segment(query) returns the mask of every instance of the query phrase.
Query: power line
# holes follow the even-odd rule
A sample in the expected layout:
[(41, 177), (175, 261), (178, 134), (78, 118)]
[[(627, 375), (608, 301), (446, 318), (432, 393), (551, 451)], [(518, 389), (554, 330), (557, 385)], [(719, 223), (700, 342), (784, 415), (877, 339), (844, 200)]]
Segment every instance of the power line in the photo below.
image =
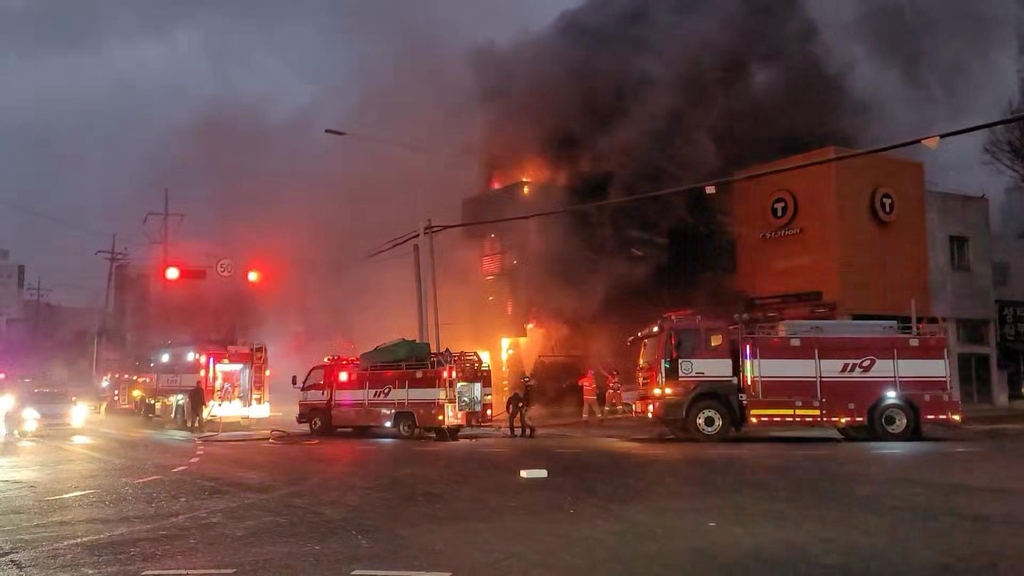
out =
[[(941, 140), (1015, 123), (1024, 120), (1024, 114), (1016, 114), (1001, 119), (973, 125), (937, 134), (902, 141), (864, 150), (850, 152), (831, 157), (739, 175), (724, 177), (702, 182), (672, 187), (635, 195), (579, 204), (562, 208), (536, 212), (523, 215), (445, 225), (432, 226), (424, 231), (428, 233), (442, 232), (447, 230), (519, 221), (611, 206), (686, 192), (703, 191), (722, 185), (752, 180), (793, 171), (829, 164), (910, 147), (920, 143), (934, 150)], [(399, 237), (401, 240), (388, 243), (381, 247), (370, 252), (367, 257), (371, 258), (399, 247), (418, 238), (421, 232), (416, 230)]]

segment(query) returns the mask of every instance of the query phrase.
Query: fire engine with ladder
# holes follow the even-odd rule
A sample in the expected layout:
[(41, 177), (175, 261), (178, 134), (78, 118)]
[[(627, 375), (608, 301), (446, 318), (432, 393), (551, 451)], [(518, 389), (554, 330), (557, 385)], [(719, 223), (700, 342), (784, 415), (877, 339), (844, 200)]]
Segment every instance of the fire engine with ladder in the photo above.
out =
[(301, 391), (296, 422), (308, 425), (311, 433), (321, 435), (328, 434), (339, 428), (349, 428), (361, 434), (376, 428), (394, 428), (402, 438), (413, 438), (418, 430), (435, 433), (439, 439), (456, 439), (462, 427), (487, 425), (492, 419), (491, 369), (476, 352), (451, 352), (432, 353), (422, 361), (362, 363), (355, 357), (327, 356), (322, 363), (311, 368), (301, 383), (293, 376), (291, 385)]
[(263, 343), (233, 342), (228, 343), (199, 343), (184, 345), (177, 344), (160, 348), (149, 358), (136, 364), (135, 368), (121, 367), (122, 371), (106, 375), (105, 386), (109, 388), (110, 401), (115, 410), (133, 411), (147, 418), (159, 417), (173, 420), (180, 428), (186, 425), (186, 399), (197, 381), (202, 384), (208, 405), (203, 416), (225, 422), (244, 422), (270, 417), (269, 390), (269, 375), (267, 347)]
[(640, 341), (637, 413), (663, 422), (676, 436), (716, 442), (747, 427), (794, 426), (835, 427), (845, 439), (909, 440), (920, 436), (922, 424), (959, 424), (962, 408), (951, 387), (946, 336), (939, 325), (899, 326), (895, 321), (787, 320), (755, 325), (738, 316), (733, 323), (706, 318), (690, 310), (667, 313), (656, 323), (629, 340)]

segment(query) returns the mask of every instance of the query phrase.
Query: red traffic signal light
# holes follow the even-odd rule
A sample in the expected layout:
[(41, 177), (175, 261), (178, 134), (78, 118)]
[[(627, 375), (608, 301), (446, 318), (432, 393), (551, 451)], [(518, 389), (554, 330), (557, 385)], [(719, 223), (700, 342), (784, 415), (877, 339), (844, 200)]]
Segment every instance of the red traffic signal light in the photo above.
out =
[(206, 270), (201, 268), (185, 268), (179, 265), (168, 265), (164, 267), (163, 274), (164, 279), (169, 282), (176, 282), (180, 280), (205, 280), (207, 276)]
[(181, 269), (180, 267), (171, 265), (164, 268), (164, 278), (169, 281), (176, 281), (180, 279), (182, 275)]
[(249, 283), (258, 283), (261, 279), (262, 275), (259, 270), (254, 269), (250, 269), (246, 274), (246, 278)]

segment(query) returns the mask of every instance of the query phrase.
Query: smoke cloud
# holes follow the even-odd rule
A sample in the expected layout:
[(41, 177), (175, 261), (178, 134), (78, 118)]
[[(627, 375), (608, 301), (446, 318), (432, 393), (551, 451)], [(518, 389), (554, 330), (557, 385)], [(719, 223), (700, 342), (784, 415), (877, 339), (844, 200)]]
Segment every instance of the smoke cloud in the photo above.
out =
[[(593, 0), (562, 15), (544, 32), (503, 47), (489, 46), (477, 52), (472, 63), (482, 105), (487, 169), (496, 174), (512, 173), (539, 158), (566, 188), (564, 202), (575, 203), (621, 197), (725, 174), (742, 167), (831, 144), (852, 145), (867, 109), (848, 90), (841, 75), (829, 66), (827, 50), (815, 21), (798, 0), (711, 1)], [(556, 311), (568, 320), (584, 321), (691, 301), (728, 271), (728, 247), (721, 210), (701, 195), (638, 204), (559, 219), (544, 226), (542, 281), (535, 284), (534, 302), (571, 302), (573, 306)]]

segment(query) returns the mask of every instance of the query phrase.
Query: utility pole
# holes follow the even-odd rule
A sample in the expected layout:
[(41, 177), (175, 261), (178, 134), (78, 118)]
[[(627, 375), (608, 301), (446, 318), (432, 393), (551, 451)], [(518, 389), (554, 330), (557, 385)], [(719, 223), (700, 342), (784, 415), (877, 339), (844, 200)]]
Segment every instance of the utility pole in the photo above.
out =
[(113, 272), (116, 264), (127, 260), (128, 256), (127, 250), (121, 251), (117, 251), (116, 240), (116, 234), (113, 234), (111, 246), (109, 250), (96, 250), (95, 255), (104, 255), (104, 259), (108, 261), (108, 270), (105, 293), (104, 304), (98, 319), (96, 329), (94, 333), (94, 345), (92, 363), (92, 375), (94, 382), (97, 374), (98, 352), (100, 345), (100, 335), (102, 332), (105, 342), (107, 326), (106, 322), (110, 303), (113, 276)]
[(25, 288), (25, 291), (31, 293), (35, 293), (35, 313), (33, 329), (33, 335), (34, 339), (38, 340), (38, 336), (41, 311), (41, 302), (44, 294), (50, 293), (52, 289), (42, 287), (41, 276), (37, 276), (37, 282), (34, 286), (30, 285)]
[(173, 218), (180, 222), (184, 219), (185, 215), (182, 213), (174, 213), (170, 212), (169, 203), (169, 190), (165, 188), (164, 193), (164, 208), (162, 212), (150, 212), (145, 215), (143, 222), (144, 228), (150, 218), (160, 217), (161, 221), (160, 232), (158, 239), (149, 238), (152, 244), (162, 244), (162, 264), (165, 268), (169, 262), (170, 230), (170, 220)]
[(413, 253), (414, 275), (416, 292), (417, 308), (418, 334), (418, 341), (422, 342), (427, 341), (423, 295), (423, 287), (420, 258), (420, 247), (419, 241), (413, 245)]
[(428, 248), (430, 263), (430, 268), (432, 299), (432, 303), (434, 326), (434, 335), (437, 352), (441, 352), (441, 345), (439, 328), (440, 324), (439, 319), (439, 312), (437, 286), (436, 259), (434, 245), (434, 235), (432, 228), (431, 220), (427, 219)]

